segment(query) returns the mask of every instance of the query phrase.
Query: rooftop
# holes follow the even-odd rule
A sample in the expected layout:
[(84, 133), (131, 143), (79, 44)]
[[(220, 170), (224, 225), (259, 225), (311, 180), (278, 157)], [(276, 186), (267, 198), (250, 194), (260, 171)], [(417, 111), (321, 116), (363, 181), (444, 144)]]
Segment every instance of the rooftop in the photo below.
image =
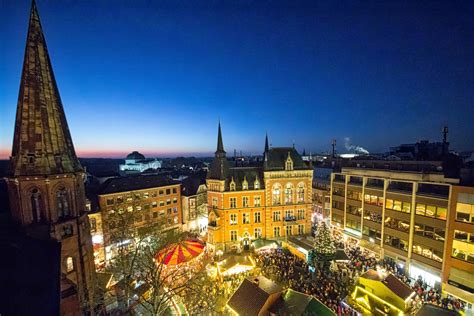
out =
[(179, 181), (174, 181), (165, 176), (161, 175), (140, 175), (138, 176), (118, 177), (109, 179), (103, 183), (100, 189), (98, 194), (101, 195), (121, 192), (125, 192), (166, 186), (179, 184)]

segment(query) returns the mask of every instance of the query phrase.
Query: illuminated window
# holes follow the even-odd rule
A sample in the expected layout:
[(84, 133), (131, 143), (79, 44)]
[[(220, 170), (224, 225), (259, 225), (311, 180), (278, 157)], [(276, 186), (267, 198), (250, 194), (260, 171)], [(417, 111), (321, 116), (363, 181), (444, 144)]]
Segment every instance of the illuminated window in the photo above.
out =
[(249, 198), (246, 196), (245, 195), (242, 199), (243, 207), (248, 207), (249, 205)]
[(300, 220), (305, 219), (305, 210), (303, 209), (299, 209), (301, 210), (297, 210), (297, 219)]
[(250, 222), (250, 213), (244, 213), (242, 214), (243, 224), (249, 224)]
[(146, 199), (150, 198), (149, 197), (149, 193), (147, 192), (146, 192), (143, 194), (143, 198)]
[(156, 208), (158, 205), (159, 204), (155, 201), (153, 201), (152, 204), (152, 208)]
[(256, 207), (260, 207), (261, 205), (261, 197), (259, 196), (255, 196), (254, 199), (254, 206)]
[(288, 156), (286, 161), (285, 164), (285, 170), (289, 171), (293, 170), (293, 162), (290, 156), (290, 152), (288, 152)]
[(242, 190), (248, 190), (248, 183), (246, 179), (244, 177), (244, 181), (242, 183)]
[(293, 201), (293, 195), (292, 197), (293, 191), (293, 185), (289, 183), (286, 185), (285, 192), (285, 203), (287, 204), (291, 204)]
[(230, 184), (230, 189), (231, 191), (235, 191), (236, 189), (236, 185), (233, 179), (232, 180)]
[(298, 233), (299, 235), (303, 235), (304, 233), (304, 225), (298, 225)]
[(74, 262), (73, 257), (70, 256), (66, 258), (66, 272), (69, 273), (73, 271), (74, 271)]
[(262, 234), (262, 232), (261, 228), (255, 228), (254, 231), (254, 238), (259, 239), (257, 238), (261, 238)]
[(236, 208), (236, 199), (235, 197), (231, 197), (230, 200), (230, 207), (232, 208)]
[(297, 199), (299, 203), (300, 203), (304, 202), (305, 188), (303, 183), (302, 183), (298, 185), (297, 192)]
[(286, 225), (286, 236), (291, 236), (292, 234), (292, 225), (288, 225), (287, 227)]
[(230, 214), (230, 225), (237, 225), (237, 214)]
[(391, 199), (387, 199), (386, 202), (386, 208), (389, 209), (393, 209), (394, 201)]
[(272, 193), (272, 197), (273, 205), (277, 205), (281, 203), (281, 188), (280, 184), (276, 184), (273, 186)]
[(237, 241), (237, 231), (233, 230), (231, 232), (230, 230), (231, 241), (233, 241), (233, 242)]
[(273, 222), (277, 222), (281, 221), (280, 212), (281, 211), (274, 211), (273, 214)]
[(426, 213), (425, 216), (434, 217), (435, 217), (436, 211), (436, 206), (427, 205), (426, 209)]
[(274, 227), (274, 237), (280, 237), (280, 227)]
[(95, 218), (90, 218), (90, 229), (92, 233), (96, 232), (97, 226), (97, 222)]
[(254, 183), (254, 189), (257, 190), (260, 188), (260, 184), (257, 178)]
[(256, 223), (260, 223), (261, 221), (261, 213), (259, 212), (255, 212), (254, 215), (254, 222)]

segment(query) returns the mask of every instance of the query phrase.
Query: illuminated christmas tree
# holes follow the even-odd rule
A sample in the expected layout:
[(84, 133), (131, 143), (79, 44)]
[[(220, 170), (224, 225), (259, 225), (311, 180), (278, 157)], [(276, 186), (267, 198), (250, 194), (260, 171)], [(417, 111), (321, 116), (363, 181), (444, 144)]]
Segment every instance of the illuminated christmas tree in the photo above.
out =
[(324, 221), (321, 221), (318, 226), (315, 236), (314, 249), (314, 253), (316, 260), (327, 261), (332, 259), (336, 251), (336, 247), (335, 247), (331, 232), (330, 230)]

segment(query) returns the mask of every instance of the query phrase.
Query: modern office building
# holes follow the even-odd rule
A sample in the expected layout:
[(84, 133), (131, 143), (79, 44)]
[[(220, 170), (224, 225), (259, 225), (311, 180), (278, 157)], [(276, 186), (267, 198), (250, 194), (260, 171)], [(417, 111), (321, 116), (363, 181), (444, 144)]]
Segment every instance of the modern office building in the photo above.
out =
[(348, 238), (353, 238), (360, 242), (361, 246), (374, 252), (380, 257), (393, 259), (399, 266), (403, 267), (409, 276), (415, 279), (422, 277), (429, 285), (449, 289), (458, 297), (469, 303), (473, 302), (468, 293), (460, 294), (457, 290), (461, 288), (472, 289), (471, 281), (462, 280), (462, 278), (474, 279), (474, 271), (472, 263), (472, 242), (470, 245), (470, 235), (473, 231), (471, 218), (472, 204), (472, 188), (458, 187), (459, 179), (445, 177), (441, 162), (385, 161), (360, 161), (354, 161), (353, 166), (342, 168), (341, 172), (333, 173), (331, 177), (331, 222), (336, 229), (340, 229)]
[(294, 147), (288, 147), (270, 148), (266, 137), (263, 159), (253, 165), (233, 167), (229, 166), (224, 149), (220, 125), (219, 123), (217, 149), (207, 177), (209, 218), (208, 231), (208, 245), (215, 250), (223, 251), (245, 249), (249, 247), (253, 239), (283, 239), (289, 236), (310, 234), (311, 225), (312, 199), (312, 183), (313, 171), (312, 167), (303, 161)]

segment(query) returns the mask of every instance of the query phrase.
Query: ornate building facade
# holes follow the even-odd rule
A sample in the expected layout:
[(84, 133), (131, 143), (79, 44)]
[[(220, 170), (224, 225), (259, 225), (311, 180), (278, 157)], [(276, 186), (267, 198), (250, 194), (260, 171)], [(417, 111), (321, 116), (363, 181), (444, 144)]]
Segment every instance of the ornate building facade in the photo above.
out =
[(91, 238), (88, 219), (85, 208), (84, 171), (76, 156), (48, 53), (35, 2), (33, 1), (30, 16), (17, 110), (13, 146), (11, 158), (11, 173), (8, 179), (8, 185), (11, 213), (14, 220), (25, 234), (41, 240), (52, 240), (60, 244), (61, 252), (60, 277), (60, 314), (72, 315), (94, 314), (94, 291), (95, 273)]
[(311, 193), (313, 171), (311, 166), (306, 164), (296, 150), (292, 147), (269, 148), (267, 137), (265, 143), (265, 149), (262, 161), (253, 166), (237, 167), (230, 167), (223, 144), (220, 124), (219, 123), (217, 149), (207, 177), (209, 218), (208, 231), (208, 244), (215, 250), (227, 251), (232, 250), (248, 249), (254, 239), (263, 239), (282, 240), (294, 235), (305, 235), (311, 233), (312, 191)]

